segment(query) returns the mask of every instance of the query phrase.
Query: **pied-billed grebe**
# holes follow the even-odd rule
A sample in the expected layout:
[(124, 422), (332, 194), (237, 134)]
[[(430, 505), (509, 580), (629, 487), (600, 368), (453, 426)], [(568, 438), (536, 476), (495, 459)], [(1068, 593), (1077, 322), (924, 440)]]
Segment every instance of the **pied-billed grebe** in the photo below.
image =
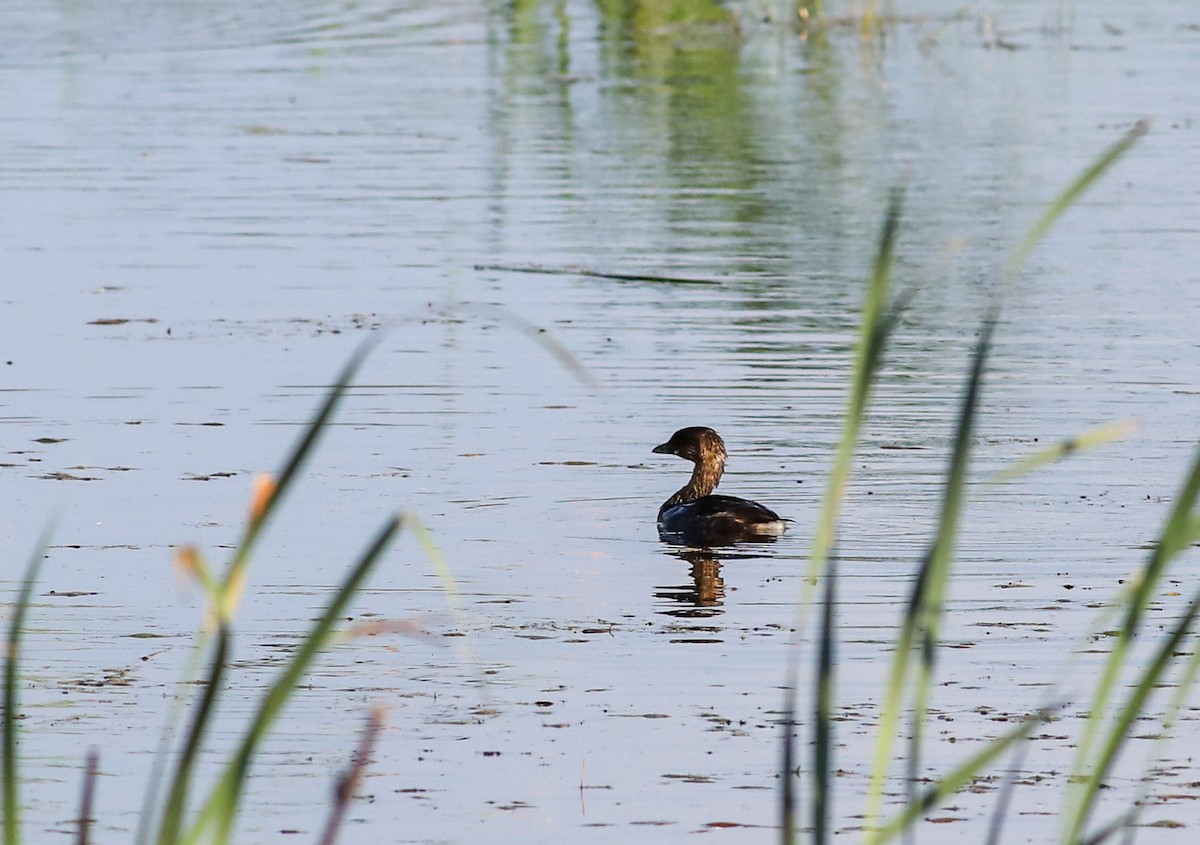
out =
[(668, 441), (654, 448), (653, 453), (677, 455), (695, 463), (690, 481), (659, 508), (657, 524), (662, 539), (678, 540), (695, 545), (722, 545), (745, 541), (773, 539), (783, 533), (786, 527), (783, 519), (761, 504), (736, 497), (712, 494), (722, 475), (727, 454), (724, 443), (716, 431), (706, 427), (688, 427), (676, 431)]

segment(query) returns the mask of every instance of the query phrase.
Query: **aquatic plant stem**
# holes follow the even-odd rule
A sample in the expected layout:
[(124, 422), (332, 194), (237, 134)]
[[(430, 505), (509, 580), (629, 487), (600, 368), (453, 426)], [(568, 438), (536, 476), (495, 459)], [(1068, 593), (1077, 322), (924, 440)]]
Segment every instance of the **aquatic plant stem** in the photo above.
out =
[(1166, 639), (1162, 641), (1139, 681), (1134, 685), (1125, 704), (1118, 713), (1089, 775), (1084, 792), (1084, 810), (1090, 809), (1090, 805), (1099, 791), (1101, 783), (1110, 770), (1135, 721), (1140, 715), (1146, 702), (1162, 678), (1184, 640), (1192, 633), (1192, 628), (1200, 612), (1200, 592), (1192, 600)]
[[(1177, 722), (1180, 714), (1188, 704), (1189, 694), (1195, 685), (1200, 674), (1200, 648), (1195, 647), (1195, 630), (1191, 634), (1193, 641), (1191, 653), (1175, 685), (1175, 689), (1162, 721), (1162, 728), (1151, 754), (1145, 765), (1146, 771), (1152, 769), (1161, 758), (1163, 749)], [(1131, 831), (1147, 802), (1144, 799), (1148, 792), (1152, 778), (1142, 777), (1139, 789), (1140, 797), (1133, 799), (1128, 822)]]
[(95, 790), (98, 774), (99, 752), (95, 747), (89, 749), (86, 758), (83, 784), (81, 794), (80, 809), (78, 823), (77, 845), (88, 845), (93, 817), (93, 809)]
[(211, 833), (215, 842), (223, 844), (229, 841), (242, 795), (244, 782), (257, 749), (318, 653), (325, 644), (336, 622), (343, 617), (347, 606), (361, 588), (365, 579), (391, 543), (402, 524), (402, 517), (397, 515), (384, 524), (369, 547), (365, 550), (292, 656), (284, 670), (268, 690), (257, 710), (232, 759), (201, 809), (197, 821), (182, 841), (196, 843), (206, 834)]
[(1009, 281), (1017, 276), (1034, 250), (1066, 211), (1149, 131), (1150, 123), (1149, 119), (1141, 119), (1104, 152), (1065, 188), (1048, 206), (1012, 254), (1006, 268), (1006, 277)]
[(234, 552), (223, 579), (217, 581), (210, 576), (199, 553), (194, 550), (184, 550), (183, 554), (192, 562), (191, 570), (204, 590), (208, 601), (208, 617), (216, 627), (209, 670), (190, 729), (171, 782), (156, 841), (160, 845), (173, 845), (178, 841), (188, 800), (193, 768), (202, 748), (222, 690), (233, 635), (232, 622), (246, 583), (248, 565), (257, 540), (286, 493), (290, 490), (353, 379), (368, 354), (381, 339), (379, 334), (361, 343), (344, 366), (275, 478), (258, 483), (243, 534)]
[(825, 572), (823, 604), (820, 626), (817, 673), (817, 692), (814, 703), (814, 752), (812, 802), (813, 845), (826, 845), (830, 834), (829, 825), (832, 808), (832, 757), (834, 742), (832, 713), (835, 699), (836, 634), (835, 619), (836, 607), (837, 557), (831, 554)]
[(914, 801), (908, 802), (897, 816), (885, 824), (866, 831), (866, 845), (881, 845), (908, 828), (926, 812), (968, 784), (979, 772), (984, 770), (1017, 742), (1026, 738), (1038, 726), (1045, 723), (1053, 714), (1054, 710), (1044, 710), (1025, 718), (1022, 724), (988, 743), (984, 748), (972, 755), (926, 790)]
[(162, 814), (157, 845), (173, 845), (178, 841), (191, 784), (191, 777), (198, 754), (202, 747), (207, 727), (214, 713), (224, 671), (227, 664), (232, 633), (227, 622), (222, 619), (217, 632), (208, 674), (204, 682), (200, 699), (196, 706), (191, 726), (183, 743)]
[(792, 638), (785, 673), (784, 730), (781, 757), (784, 782), (780, 794), (783, 844), (794, 844), (795, 792), (787, 778), (795, 777), (792, 764), (796, 759), (791, 746), (796, 719), (799, 667), (798, 652), (814, 587), (825, 570), (832, 547), (866, 407), (886, 343), (895, 325), (902, 306), (887, 308), (889, 285), (904, 193), (898, 189), (892, 192), (867, 286), (850, 390), (838, 448), (822, 499), (822, 506), (810, 546), (809, 561), (796, 607)]
[(320, 845), (334, 845), (346, 811), (361, 780), (378, 735), (383, 726), (384, 710), (380, 705), (372, 708), (347, 772), (338, 779), (334, 794), (334, 800), (328, 820), (320, 841)]
[(936, 534), (929, 551), (923, 559), (908, 602), (884, 693), (864, 815), (864, 828), (871, 832), (881, 811), (883, 788), (890, 762), (914, 650), (919, 651), (917, 677), (912, 715), (913, 737), (908, 758), (909, 778), (919, 769), (921, 725), (928, 708), (928, 691), (931, 685), (946, 587), (949, 577), (965, 495), (966, 475), (969, 466), (974, 426), (982, 387), (982, 378), (996, 322), (995, 313), (984, 322), (973, 356), (971, 368), (961, 404), (952, 453), (946, 476)]
[(1196, 526), (1193, 514), (1200, 491), (1200, 451), (1198, 451), (1183, 485), (1176, 497), (1156, 543), (1130, 591), (1126, 604), (1126, 612), (1096, 686), (1073, 763), (1067, 805), (1063, 817), (1062, 843), (1072, 845), (1079, 840), (1099, 787), (1098, 764), (1088, 762), (1121, 670), (1125, 665), (1128, 652), (1140, 632), (1142, 619), (1169, 562), (1196, 537)]
[(226, 604), (224, 611), (229, 619), (234, 616), (233, 609), (240, 597), (245, 581), (248, 564), (259, 537), (307, 461), (349, 386), (369, 353), (378, 343), (383, 335), (376, 334), (360, 344), (353, 353), (324, 399), (317, 412), (307, 425), (300, 439), (276, 476), (272, 486), (253, 510), (222, 582), (223, 599)]
[(18, 673), (21, 641), (25, 628), (25, 621), (33, 590), (40, 572), (53, 528), (48, 524), (43, 530), (26, 565), (24, 576), (13, 608), (7, 637), (4, 643), (3, 656), (4, 662), (2, 708), (0, 715), (0, 776), (3, 780), (2, 795), (3, 836), (5, 845), (18, 845), (21, 837), (19, 787), (20, 782), (18, 736)]

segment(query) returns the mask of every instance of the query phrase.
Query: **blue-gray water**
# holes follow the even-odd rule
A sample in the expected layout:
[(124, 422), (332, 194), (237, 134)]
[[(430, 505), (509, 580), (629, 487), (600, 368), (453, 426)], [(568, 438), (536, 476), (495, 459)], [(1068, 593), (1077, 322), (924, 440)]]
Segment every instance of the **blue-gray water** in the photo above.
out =
[[(675, 26), (602, 15), (594, 3), (367, 3), (45, 4), (16, 0), (0, 10), (0, 395), (3, 582), (10, 591), (43, 523), (55, 521), (53, 544), (30, 620), (23, 686), (28, 840), (71, 829), (85, 748), (101, 746), (97, 841), (127, 841), (163, 719), (201, 619), (198, 600), (172, 573), (172, 545), (198, 542), (217, 566), (238, 534), (255, 473), (275, 468), (346, 357), (370, 331), (386, 331), (311, 467), (257, 556), (238, 626), (237, 666), (218, 740), (228, 743), (289, 648), (376, 526), (397, 508), (416, 514), (435, 536), (462, 593), (463, 616), (454, 616), (426, 554), (410, 537), (398, 545), (353, 611), (355, 619), (416, 620), (431, 636), (359, 638), (329, 652), (257, 762), (239, 841), (275, 843), (286, 830), (314, 840), (369, 704), (391, 708), (343, 841), (675, 842), (690, 832), (755, 843), (775, 838), (779, 689), (812, 524), (840, 425), (863, 284), (890, 189), (906, 187), (895, 287), (915, 294), (892, 347), (863, 437), (839, 544), (842, 575), (836, 829), (855, 829), (894, 625), (932, 519), (967, 356), (983, 313), (1004, 298), (978, 439), (975, 495), (966, 516), (930, 735), (930, 774), (947, 769), (1062, 682), (1073, 704), (1031, 747), (1009, 830), (1017, 842), (1050, 838), (1094, 656), (1085, 636), (1144, 553), (1195, 446), (1200, 385), (1199, 93), (1200, 17), (1184, 3), (891, 4), (907, 19), (865, 43), (848, 27), (808, 35), (756, 19), (769, 4), (745, 5), (739, 26)], [(687, 475), (684, 463), (648, 450), (687, 423), (716, 426), (733, 452), (723, 491), (758, 498), (796, 521), (782, 541), (714, 567), (679, 559), (655, 537), (653, 512)], [(1141, 117), (1153, 130), (1062, 222), (1010, 287), (1000, 282), (1007, 257), (1049, 199)], [(1168, 754), (1146, 810), (1144, 842), (1193, 837), (1196, 770), (1185, 757)], [(1134, 436), (1003, 486), (985, 484), (988, 472), (1097, 422), (1137, 418)], [(931, 814), (922, 841), (980, 839), (996, 791), (985, 783)], [(542, 329), (600, 384), (591, 389), (522, 328)], [(1113, 781), (1114, 811), (1135, 794), (1138, 747)], [(706, 285), (606, 278), (570, 270), (706, 280)], [(1196, 562), (1182, 559), (1167, 589), (1187, 591)]]

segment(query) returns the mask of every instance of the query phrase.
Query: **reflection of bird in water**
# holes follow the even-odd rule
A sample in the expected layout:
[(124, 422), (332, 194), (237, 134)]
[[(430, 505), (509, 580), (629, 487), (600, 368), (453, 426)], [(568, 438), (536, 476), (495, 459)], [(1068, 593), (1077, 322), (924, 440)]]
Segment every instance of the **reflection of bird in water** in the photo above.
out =
[(721, 563), (711, 551), (706, 549), (689, 549), (678, 552), (678, 556), (691, 563), (690, 572), (692, 584), (656, 588), (655, 596), (677, 603), (663, 612), (669, 615), (690, 618), (705, 618), (721, 614), (725, 593), (724, 580), (721, 575)]
[(698, 607), (721, 606), (725, 595), (725, 588), (724, 581), (721, 575), (721, 566), (720, 561), (712, 557), (705, 557), (705, 551), (697, 551), (684, 556), (691, 561), (690, 574), (693, 580), (695, 588), (695, 602)]
[(661, 539), (701, 546), (717, 546), (746, 541), (772, 541), (785, 531), (786, 523), (778, 514), (756, 502), (730, 496), (712, 494), (722, 476), (727, 455), (724, 443), (716, 431), (706, 427), (688, 427), (676, 431), (669, 440), (653, 449), (654, 453), (679, 455), (695, 464), (690, 481), (662, 505), (658, 513), (657, 525)]

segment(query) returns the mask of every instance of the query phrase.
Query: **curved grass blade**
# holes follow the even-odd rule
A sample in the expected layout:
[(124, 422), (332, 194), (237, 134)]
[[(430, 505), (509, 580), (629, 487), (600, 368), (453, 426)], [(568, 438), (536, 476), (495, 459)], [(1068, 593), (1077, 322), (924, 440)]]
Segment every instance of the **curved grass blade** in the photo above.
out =
[(884, 694), (864, 816), (864, 825), (870, 831), (881, 812), (884, 782), (890, 762), (915, 646), (919, 644), (920, 659), (913, 716), (913, 746), (908, 757), (910, 771), (919, 764), (921, 727), (928, 704), (928, 690), (932, 677), (946, 585), (948, 581), (965, 497), (966, 475), (970, 461), (974, 428), (985, 366), (996, 322), (994, 314), (984, 322), (973, 356), (970, 374), (963, 395), (952, 453), (943, 487), (943, 495), (935, 538), (919, 569), (902, 622)]
[(405, 523), (418, 542), (434, 569), (452, 613), (460, 624), (465, 621), (465, 611), (457, 584), (449, 565), (432, 535), (420, 520), (413, 516), (406, 514)]
[[(441, 586), (452, 616), (457, 624), (465, 631), (469, 631), (465, 610), (455, 578), (445, 557), (433, 536), (420, 520), (410, 515), (405, 520), (406, 525), (415, 537), (432, 566)], [(456, 640), (459, 656), (472, 666), (476, 665), (471, 647), (471, 637), (467, 636)], [(476, 679), (480, 690), (487, 690), (488, 678), (481, 672), (477, 672)]]
[[(221, 601), (219, 585), (197, 547), (187, 546), (176, 549), (175, 562), (176, 570), (199, 585), (205, 598), (205, 618), (200, 637), (191, 652), (173, 697), (171, 709), (161, 728), (143, 799), (134, 841), (138, 845), (147, 842), (152, 827), (158, 822), (159, 828), (158, 842), (173, 842), (175, 838), (165, 835), (164, 826), (173, 826), (165, 820), (173, 803), (181, 810), (186, 794), (187, 781), (181, 782), (181, 771), (184, 779), (189, 778), (191, 761), (187, 759), (189, 746), (184, 746), (176, 763), (176, 774), (168, 780), (163, 777), (177, 727), (183, 720), (188, 696), (186, 692), (199, 677), (199, 670), (219, 627)], [(160, 792), (165, 787), (169, 789), (169, 795), (160, 814), (158, 804)], [(209, 688), (206, 684), (201, 699), (207, 697)], [(171, 796), (170, 792), (180, 790), (180, 795)], [(178, 821), (173, 824), (177, 837)]]
[(798, 650), (814, 585), (825, 570), (835, 540), (836, 530), (867, 405), (886, 344), (902, 312), (904, 301), (889, 309), (887, 303), (904, 193), (897, 188), (891, 195), (866, 291), (847, 408), (837, 452), (822, 499), (822, 507), (810, 546), (809, 563), (796, 607), (793, 637), (786, 666), (783, 745), (781, 757), (783, 783), (780, 795), (781, 804), (782, 840), (785, 845), (794, 844), (795, 793), (788, 779), (794, 777), (793, 764), (796, 757), (793, 747), (798, 681)]
[(1064, 824), (1062, 840), (1065, 844), (1079, 841), (1090, 808), (1087, 793), (1081, 785), (1090, 782), (1089, 760), (1121, 669), (1125, 665), (1130, 647), (1140, 631), (1142, 618), (1157, 589), (1168, 563), (1195, 538), (1196, 520), (1193, 514), (1200, 491), (1200, 451), (1193, 461), (1182, 488), (1176, 496), (1163, 528), (1126, 601), (1125, 615), (1095, 688), (1072, 767), (1071, 787), (1063, 816)]
[[(1145, 771), (1150, 771), (1162, 758), (1162, 754), (1167, 741), (1178, 721), (1179, 715), (1189, 703), (1189, 694), (1194, 687), (1200, 674), (1200, 649), (1193, 645), (1190, 656), (1175, 686), (1175, 690), (1162, 721), (1162, 730), (1155, 742), (1155, 746), (1145, 765)], [(1139, 794), (1132, 800), (1126, 823), (1130, 832), (1136, 824), (1144, 807), (1151, 803), (1146, 800), (1153, 779), (1148, 776), (1140, 779)], [(1127, 839), (1132, 839), (1131, 832)]]
[(983, 845), (999, 845), (1008, 810), (1016, 787), (1017, 775), (1024, 763), (1026, 746), (1018, 744), (998, 792), (996, 802), (990, 818), (987, 834)]
[(216, 584), (203, 568), (197, 574), (200, 582), (210, 595), (215, 587), (216, 595), (210, 597), (213, 607), (210, 613), (217, 626), (210, 667), (188, 736), (173, 778), (159, 829), (158, 845), (173, 845), (178, 839), (196, 760), (216, 709), (216, 703), (223, 688), (227, 657), (231, 650), (232, 619), (245, 583), (250, 556), (260, 534), (284, 496), (292, 486), (365, 358), (383, 335), (375, 335), (362, 342), (351, 356), (283, 465), (275, 482), (258, 482), (249, 518), (224, 577)]
[(1011, 256), (1007, 266), (1006, 276), (1011, 279), (1016, 276), (1024, 266), (1032, 252), (1064, 213), (1118, 161), (1128, 152), (1137, 141), (1149, 131), (1150, 120), (1144, 119), (1139, 121), (1067, 186), (1046, 209)]
[(798, 605), (798, 615), (809, 605), (813, 585), (824, 570), (836, 536), (836, 530), (867, 405), (881, 363), (886, 343), (894, 329), (903, 305), (888, 309), (887, 302), (896, 241), (904, 194), (897, 189), (892, 194), (880, 236), (880, 240), (866, 292), (847, 409), (833, 467), (830, 472), (822, 499), (822, 510), (816, 526), (810, 548), (809, 564), (804, 581), (804, 594)]
[(923, 814), (966, 786), (977, 776), (988, 769), (996, 759), (1005, 753), (1017, 742), (1027, 737), (1038, 726), (1046, 722), (1053, 714), (1054, 710), (1046, 709), (1027, 717), (1022, 724), (990, 742), (986, 747), (970, 757), (928, 789), (916, 800), (907, 803), (905, 807), (893, 820), (882, 826), (868, 831), (867, 845), (880, 845), (913, 825)]
[(943, 487), (943, 499), (934, 546), (927, 560), (929, 569), (917, 581), (924, 589), (914, 589), (912, 603), (918, 608), (921, 649), (913, 719), (914, 726), (908, 759), (910, 767), (910, 783), (915, 783), (921, 755), (922, 729), (928, 709), (928, 698), (932, 685), (946, 589), (950, 576), (966, 492), (966, 477), (970, 463), (984, 371), (997, 319), (994, 312), (985, 322), (974, 352), (969, 380), (962, 403), (949, 469)]
[(22, 583), (13, 608), (7, 637), (4, 643), (3, 656), (4, 660), (2, 710), (0, 714), (0, 748), (2, 752), (0, 764), (0, 775), (3, 779), (2, 819), (5, 845), (17, 845), (21, 837), (19, 792), (20, 776), (18, 740), (18, 672), (21, 641), (32, 593), (45, 557), (52, 530), (49, 524), (42, 532), (27, 563)]
[(1095, 447), (1127, 436), (1137, 428), (1137, 421), (1127, 420), (1089, 428), (1077, 435), (1061, 440), (1022, 459), (993, 475), (991, 482), (996, 483), (1009, 481), (1022, 476), (1044, 465), (1054, 462), (1083, 450)]
[(828, 842), (830, 814), (832, 806), (832, 751), (834, 743), (832, 713), (834, 707), (836, 635), (835, 627), (837, 564), (836, 556), (831, 555), (826, 568), (817, 671), (817, 692), (814, 705), (814, 762), (812, 808), (813, 843), (823, 845)]
[(227, 665), (232, 635), (227, 621), (223, 619), (218, 624), (209, 671), (203, 685), (199, 700), (195, 707), (192, 723), (182, 747), (164, 807), (157, 842), (161, 845), (173, 845), (178, 842), (191, 785), (192, 775), (200, 752), (203, 747), (205, 733), (215, 710), (223, 674)]
[(194, 843), (210, 831), (218, 844), (228, 842), (239, 806), (245, 780), (252, 760), (261, 742), (310, 667), (317, 654), (325, 644), (337, 621), (344, 616), (346, 608), (361, 588), (366, 578), (391, 543), (402, 524), (402, 517), (396, 516), (387, 522), (338, 588), (330, 602), (300, 644), (280, 676), (271, 686), (259, 707), (235, 754), (202, 808), (197, 820), (184, 841)]
[(334, 845), (347, 808), (356, 791), (371, 755), (376, 739), (383, 726), (384, 712), (382, 706), (376, 706), (371, 711), (348, 770), (338, 781), (332, 809), (320, 841), (321, 845)]
[(556, 360), (568, 372), (592, 391), (602, 389), (601, 382), (564, 346), (547, 331), (505, 308), (479, 303), (460, 302), (453, 306), (489, 316), (515, 329), (538, 344)]
[(1098, 797), (1103, 778), (1107, 775), (1129, 735), (1131, 729), (1153, 691), (1161, 681), (1185, 638), (1191, 634), (1193, 626), (1200, 613), (1200, 594), (1197, 594), (1168, 636), (1160, 645), (1151, 662), (1130, 692), (1128, 698), (1110, 728), (1078, 798), (1078, 814), (1073, 826), (1077, 834), (1083, 830)]
[[(368, 338), (355, 350), (330, 389), (317, 412), (307, 425), (301, 437), (277, 474), (275, 483), (253, 509), (242, 537), (238, 544), (222, 583), (225, 601), (230, 602), (240, 594), (250, 556), (263, 529), (294, 482), (323, 433), (345, 393), (368, 354), (378, 343), (383, 335), (377, 334)], [(224, 611), (232, 615), (232, 608), (226, 607)]]

